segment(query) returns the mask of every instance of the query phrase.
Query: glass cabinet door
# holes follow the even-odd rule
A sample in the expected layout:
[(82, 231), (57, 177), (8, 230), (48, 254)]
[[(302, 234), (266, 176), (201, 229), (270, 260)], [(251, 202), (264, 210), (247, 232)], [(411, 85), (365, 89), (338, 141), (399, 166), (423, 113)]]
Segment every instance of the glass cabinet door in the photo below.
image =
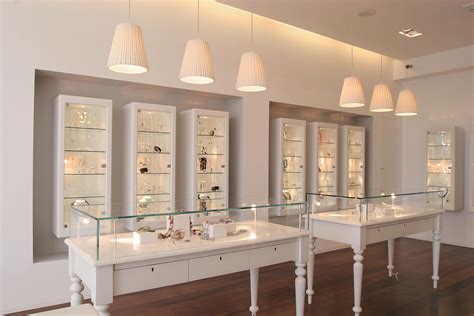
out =
[(365, 177), (364, 173), (365, 165), (364, 167), (365, 155), (365, 133), (364, 131), (349, 129), (347, 137), (348, 141), (347, 146), (348, 146), (347, 155), (347, 192), (348, 196), (353, 197), (363, 197), (364, 193)]
[(453, 136), (451, 131), (431, 131), (427, 133), (427, 189), (432, 190), (447, 189), (448, 191), (447, 195), (445, 198), (445, 203), (449, 204), (451, 200), (452, 188), (452, 170), (453, 166), (452, 159), (452, 152), (453, 144), (452, 140)]
[(297, 202), (304, 201), (305, 197), (304, 186), (305, 179), (304, 170), (305, 136), (305, 124), (289, 123), (283, 122), (282, 133), (283, 145), (282, 178), (282, 200), (285, 202)]
[[(195, 161), (197, 198), (195, 208), (197, 210), (217, 209), (226, 207), (226, 196), (227, 192), (226, 187), (227, 172), (226, 159), (226, 134), (227, 118), (223, 117), (204, 115), (197, 115), (197, 139)], [(208, 213), (216, 216), (220, 214)]]
[(171, 150), (172, 144), (172, 113), (140, 108), (137, 111), (137, 118), (136, 177), (136, 204), (137, 214), (153, 214), (163, 212), (171, 211), (171, 182), (172, 171)]
[(318, 164), (318, 193), (337, 195), (337, 172), (336, 168), (337, 164), (337, 128), (318, 127), (318, 150), (317, 154)]
[(107, 100), (67, 96), (59, 96), (56, 100), (56, 107), (55, 111), (56, 119), (56, 126), (55, 130), (57, 143), (55, 144), (57, 156), (55, 181), (62, 182), (62, 188), (59, 183), (55, 183), (56, 207), (54, 233), (59, 237), (65, 237), (69, 235), (70, 209), (71, 205), (89, 205), (88, 210), (96, 215), (103, 216), (107, 214), (107, 205), (110, 198), (110, 171), (110, 142), (111, 132), (110, 128), (111, 120), (111, 101)]

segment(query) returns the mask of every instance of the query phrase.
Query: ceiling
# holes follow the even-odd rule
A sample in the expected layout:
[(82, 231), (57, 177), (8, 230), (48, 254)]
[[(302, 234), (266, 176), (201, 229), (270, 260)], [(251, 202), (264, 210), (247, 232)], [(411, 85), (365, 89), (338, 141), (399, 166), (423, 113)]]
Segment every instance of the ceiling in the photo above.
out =
[[(217, 0), (220, 2), (249, 12), (251, 3), (256, 14), (294, 26), (363, 48), (402, 60), (474, 44), (474, 10), (474, 0)], [(406, 38), (397, 32), (408, 28), (412, 28), (424, 34), (414, 38)], [(376, 14), (368, 17), (359, 17), (357, 13), (369, 9), (375, 10)], [(470, 3), (471, 7), (461, 7)]]

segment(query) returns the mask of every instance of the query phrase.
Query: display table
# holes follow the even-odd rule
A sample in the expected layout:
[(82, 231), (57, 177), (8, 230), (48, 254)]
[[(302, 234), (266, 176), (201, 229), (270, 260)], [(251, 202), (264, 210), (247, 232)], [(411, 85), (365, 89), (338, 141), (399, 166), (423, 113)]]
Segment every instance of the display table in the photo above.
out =
[(90, 289), (92, 302), (100, 315), (109, 315), (108, 308), (113, 301), (113, 296), (188, 282), (246, 270), (250, 270), (251, 292), (251, 303), (250, 310), (253, 316), (258, 312), (257, 302), (258, 280), (259, 268), (289, 261), (294, 261), (296, 266), (295, 292), (296, 298), (296, 315), (302, 316), (304, 312), (305, 290), (305, 268), (308, 257), (308, 231), (258, 220), (238, 223), (239, 227), (244, 227), (247, 232), (234, 236), (229, 236), (213, 240), (204, 240), (197, 236), (192, 236), (189, 241), (174, 241), (167, 239), (145, 244), (135, 244), (131, 233), (101, 235), (100, 240), (94, 236), (83, 236), (66, 239), (69, 250), (69, 270), (71, 281), (71, 306), (81, 304), (82, 300), (83, 283)]
[(354, 304), (353, 311), (357, 316), (362, 312), (361, 302), (363, 267), (363, 252), (368, 244), (384, 241), (388, 241), (388, 273), (391, 278), (393, 271), (394, 239), (396, 238), (431, 230), (433, 231), (433, 286), (436, 290), (439, 278), (438, 271), (440, 248), (440, 216), (444, 211), (440, 209), (400, 206), (375, 205), (373, 210), (365, 213), (354, 209), (320, 212), (309, 215), (312, 234), (309, 244), (308, 277), (308, 287), (307, 292), (309, 305), (312, 301), (314, 265), (315, 243), (316, 237), (351, 245), (354, 252)]

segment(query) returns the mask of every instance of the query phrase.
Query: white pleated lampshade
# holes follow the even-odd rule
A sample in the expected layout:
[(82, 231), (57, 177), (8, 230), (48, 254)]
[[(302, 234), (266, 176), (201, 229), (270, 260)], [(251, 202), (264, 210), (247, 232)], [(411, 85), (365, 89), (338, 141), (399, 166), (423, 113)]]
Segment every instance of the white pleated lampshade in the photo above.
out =
[(128, 74), (137, 74), (146, 72), (148, 69), (148, 62), (142, 34), (140, 27), (129, 22), (118, 24), (116, 27), (110, 52), (108, 63), (108, 67), (111, 71)]
[(344, 78), (344, 82), (339, 103), (341, 107), (353, 108), (357, 107), (361, 107), (365, 105), (365, 99), (361, 81), (356, 77), (352, 76)]
[(209, 45), (206, 41), (199, 39), (188, 40), (186, 47), (179, 76), (180, 80), (187, 83), (196, 84), (208, 84), (214, 82), (214, 73)]
[(385, 84), (377, 84), (374, 88), (370, 106), (370, 111), (375, 112), (389, 112), (394, 110), (393, 99), (389, 87)]
[(252, 52), (247, 52), (242, 54), (237, 78), (236, 85), (237, 90), (245, 92), (257, 92), (266, 90), (265, 74), (263, 60), (259, 54)]
[(413, 116), (418, 114), (416, 99), (413, 92), (409, 89), (405, 89), (400, 91), (397, 102), (396, 106), (395, 115), (402, 116)]

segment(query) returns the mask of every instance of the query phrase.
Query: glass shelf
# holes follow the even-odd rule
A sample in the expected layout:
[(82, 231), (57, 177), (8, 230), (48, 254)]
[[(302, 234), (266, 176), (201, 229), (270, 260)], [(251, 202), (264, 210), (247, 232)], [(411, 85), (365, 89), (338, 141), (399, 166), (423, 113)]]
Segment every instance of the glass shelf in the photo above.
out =
[(106, 129), (104, 128), (85, 127), (71, 126), (65, 126), (65, 129), (83, 130), (98, 131), (106, 131)]
[(139, 133), (157, 134), (161, 134), (166, 135), (172, 134), (170, 132), (158, 131), (153, 131), (141, 130), (136, 131)]

